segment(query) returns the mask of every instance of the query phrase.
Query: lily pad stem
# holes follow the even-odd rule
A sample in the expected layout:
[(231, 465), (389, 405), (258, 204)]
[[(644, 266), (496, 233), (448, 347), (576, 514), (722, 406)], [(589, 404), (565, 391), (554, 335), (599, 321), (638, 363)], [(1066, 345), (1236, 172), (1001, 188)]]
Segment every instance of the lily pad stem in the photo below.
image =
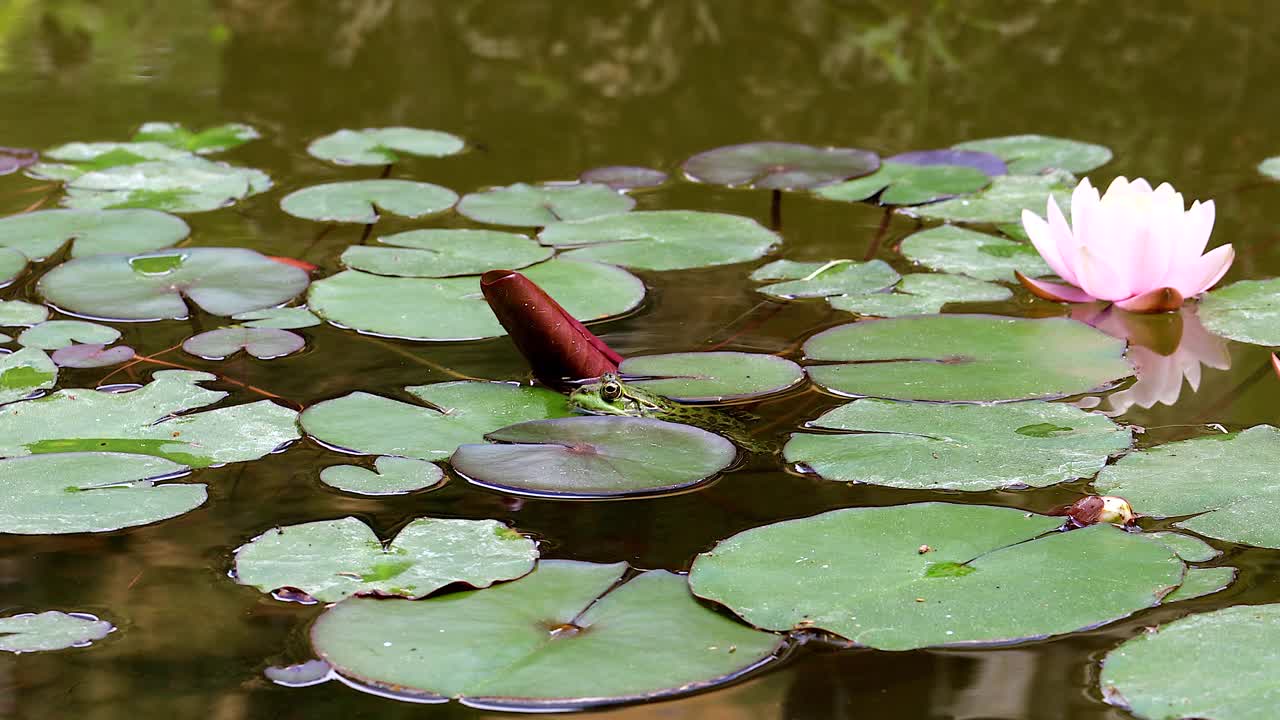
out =
[(770, 228), (775, 231), (780, 231), (782, 227), (782, 191), (774, 188), (771, 192), (770, 221)]
[(883, 212), (881, 219), (876, 231), (869, 244), (863, 260), (869, 261), (875, 258), (880, 249), (888, 230), (893, 212), (891, 208), (886, 207)]
[[(194, 370), (188, 366), (157, 359), (161, 355), (176, 350), (182, 347), (181, 343), (146, 356), (140, 356), (131, 361), (116, 368), (106, 375), (99, 379), (97, 385), (104, 385), (111, 377), (140, 363), (145, 362), (183, 370)], [(240, 387), (268, 398), (278, 400), (300, 410), (304, 409), (303, 405), (299, 403), (217, 372), (212, 372), (218, 379)]]

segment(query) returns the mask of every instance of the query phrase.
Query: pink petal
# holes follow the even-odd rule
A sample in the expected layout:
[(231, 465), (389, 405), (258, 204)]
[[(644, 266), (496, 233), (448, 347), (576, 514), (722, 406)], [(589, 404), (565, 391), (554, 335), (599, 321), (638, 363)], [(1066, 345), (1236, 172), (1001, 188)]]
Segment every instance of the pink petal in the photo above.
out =
[(1032, 244), (1055, 274), (1065, 279), (1075, 276), (1066, 265), (1059, 249), (1058, 241), (1047, 222), (1037, 215), (1029, 210), (1023, 209), (1022, 224)]
[(1175, 268), (1172, 286), (1176, 288), (1186, 297), (1192, 297), (1201, 294), (1217, 283), (1228, 270), (1234, 260), (1234, 247), (1229, 244), (1217, 248), (1202, 256), (1189, 265), (1179, 268)]
[(1126, 299), (1132, 295), (1125, 280), (1087, 247), (1079, 247), (1075, 264), (1080, 288), (1093, 297), (1099, 299), (1113, 301)]
[(1209, 240), (1215, 220), (1215, 203), (1211, 200), (1203, 203), (1196, 201), (1184, 215), (1183, 235), (1176, 254), (1175, 264), (1183, 264), (1193, 262), (1203, 254)]
[(1015, 270), (1015, 276), (1032, 294), (1040, 298), (1056, 302), (1062, 302), (1079, 303), (1092, 302), (1094, 298), (1078, 288), (1072, 286), (1032, 279)]
[(1166, 287), (1152, 290), (1122, 301), (1116, 302), (1116, 306), (1129, 312), (1146, 313), (1168, 312), (1181, 308), (1185, 298), (1174, 288)]
[(1067, 223), (1054, 198), (1050, 196), (1047, 203), (1047, 219), (1052, 236), (1056, 242), (1059, 253), (1062, 259), (1063, 272), (1058, 272), (1059, 276), (1070, 284), (1078, 285), (1077, 278), (1078, 272), (1072, 261), (1075, 253), (1075, 249), (1083, 243), (1083, 238), (1075, 236), (1073, 230)]

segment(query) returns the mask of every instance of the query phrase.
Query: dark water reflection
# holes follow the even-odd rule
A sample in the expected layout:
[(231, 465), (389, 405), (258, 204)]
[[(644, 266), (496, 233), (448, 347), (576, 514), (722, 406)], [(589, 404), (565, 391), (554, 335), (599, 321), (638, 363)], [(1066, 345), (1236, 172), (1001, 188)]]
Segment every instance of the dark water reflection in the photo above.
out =
[[(1280, 188), (1259, 183), (1253, 165), (1280, 150), (1280, 97), (1273, 91), (1278, 17), (1266, 2), (1166, 3), (751, 0), (451, 0), (218, 0), (15, 0), (0, 4), (0, 145), (43, 147), (75, 139), (120, 139), (145, 120), (252, 122), (267, 136), (230, 156), (272, 173), (278, 188), (234, 209), (190, 217), (198, 245), (240, 245), (308, 260), (331, 272), (358, 229), (325, 234), (275, 208), (282, 193), (324, 179), (363, 176), (316, 162), (302, 152), (307, 140), (337, 128), (401, 124), (455, 131), (481, 146), (462, 158), (406, 161), (395, 173), (467, 191), (490, 184), (571, 178), (590, 166), (627, 163), (671, 169), (688, 154), (722, 144), (760, 139), (855, 145), (896, 152), (1015, 132), (1059, 134), (1108, 144), (1117, 159), (1093, 177), (1099, 186), (1116, 174), (1172, 180), (1188, 197), (1218, 200), (1217, 240), (1235, 242), (1240, 255), (1229, 279), (1268, 276), (1280, 268)], [(7, 538), (0, 541), (0, 581), (6, 609), (79, 609), (109, 616), (122, 630), (90, 650), (0, 658), (0, 717), (179, 717), (239, 718), (477, 717), (488, 714), (455, 706), (410, 706), (366, 696), (336, 684), (291, 691), (260, 678), (263, 666), (306, 659), (305, 626), (320, 610), (277, 602), (226, 579), (232, 549), (269, 526), (354, 514), (388, 536), (417, 515), (502, 518), (544, 539), (546, 555), (680, 570), (716, 540), (748, 527), (838, 507), (936, 499), (937, 495), (836, 485), (756, 463), (697, 493), (636, 502), (599, 504), (510, 500), (454, 481), (435, 493), (378, 501), (338, 495), (318, 483), (318, 469), (341, 459), (306, 443), (258, 462), (206, 471), (212, 497), (202, 509), (157, 526), (93, 537)], [(1276, 554), (1230, 548), (1222, 561), (1242, 567), (1241, 581), (1225, 593), (1147, 613), (1093, 632), (1008, 649), (901, 653), (805, 651), (787, 666), (735, 687), (684, 700), (608, 712), (615, 718), (907, 718), (1096, 720), (1126, 717), (1103, 704), (1092, 686), (1099, 656), (1143, 626), (1229, 603), (1275, 601)], [(450, 379), (404, 355), (477, 376), (516, 380), (527, 372), (505, 339), (440, 347), (375, 341), (331, 328), (314, 328), (306, 354), (269, 363), (232, 361), (224, 371), (304, 404), (359, 389), (396, 395), (404, 385)], [(599, 328), (623, 354), (700, 349), (727, 337), (759, 302), (740, 268), (644, 275), (652, 290), (644, 313)], [(1142, 442), (1200, 435), (1206, 422), (1237, 428), (1272, 420), (1280, 392), (1262, 349), (1233, 345), (1200, 368), (1199, 387), (1128, 404), (1122, 419), (1149, 428)], [(786, 256), (810, 260), (861, 255), (881, 218), (875, 209), (788, 197), (785, 213)], [(814, 304), (797, 304), (736, 337), (729, 348), (794, 355), (798, 340), (843, 318)], [(679, 184), (640, 196), (640, 207), (717, 209), (764, 218), (768, 196)], [(837, 403), (812, 391), (761, 410), (778, 435)], [(153, 353), (218, 320), (128, 327), (124, 342)], [(1030, 493), (984, 492), (965, 499), (1043, 510), (1075, 498), (1077, 484)], [(0, 211), (16, 212), (40, 197), (29, 180), (0, 177)], [(63, 378), (72, 387), (98, 382), (102, 371), (73, 371)], [(1058, 311), (1021, 302), (990, 309), (1027, 314)], [(909, 234), (915, 224), (894, 218), (890, 240)]]

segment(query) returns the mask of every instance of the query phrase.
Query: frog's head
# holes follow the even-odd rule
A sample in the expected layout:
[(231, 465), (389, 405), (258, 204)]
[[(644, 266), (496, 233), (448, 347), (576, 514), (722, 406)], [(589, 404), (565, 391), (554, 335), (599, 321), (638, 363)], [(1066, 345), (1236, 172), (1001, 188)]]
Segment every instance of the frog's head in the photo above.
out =
[(571, 393), (568, 399), (569, 405), (586, 412), (596, 414), (639, 416), (651, 415), (662, 411), (666, 404), (663, 399), (644, 390), (626, 385), (615, 373), (605, 373), (594, 383), (578, 388)]

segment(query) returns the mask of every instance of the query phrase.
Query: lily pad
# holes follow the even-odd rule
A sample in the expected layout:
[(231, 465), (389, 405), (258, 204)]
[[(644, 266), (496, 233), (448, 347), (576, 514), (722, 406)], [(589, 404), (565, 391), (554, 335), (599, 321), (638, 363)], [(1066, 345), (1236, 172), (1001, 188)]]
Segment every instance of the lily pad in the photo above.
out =
[(804, 370), (789, 360), (773, 355), (736, 352), (688, 352), (632, 357), (623, 361), (618, 370), (629, 377), (627, 383), (681, 402), (704, 403), (743, 400), (771, 395), (791, 389), (804, 381)]
[(1274, 716), (1280, 685), (1280, 604), (1250, 606), (1236, 606), (1186, 617), (1159, 627), (1156, 631), (1142, 633), (1117, 647), (1105, 656), (1099, 681), (1106, 701), (1147, 720), (1210, 718), (1214, 720), (1269, 720)]
[(181, 213), (205, 212), (228, 206), (242, 199), (265, 191), (271, 187), (271, 179), (263, 171), (210, 161), (195, 155), (166, 161), (151, 161), (96, 170), (79, 176), (67, 184), (67, 194), (61, 202), (66, 207), (85, 210), (143, 208)]
[(1182, 582), (1184, 565), (1165, 545), (1103, 523), (1067, 533), (1053, 532), (1062, 520), (1010, 508), (923, 502), (910, 505), (845, 509), (751, 529), (729, 538), (695, 559), (688, 582), (695, 595), (723, 604), (757, 628), (786, 631), (799, 626), (829, 631), (864, 646), (891, 651), (964, 644), (1001, 644), (1042, 638), (1096, 627), (1158, 604), (1164, 595)]
[(420, 598), (458, 581), (481, 589), (495, 582), (521, 577), (532, 570), (538, 554), (535, 542), (495, 520), (474, 520), (421, 518), (408, 523), (391, 542), (382, 542), (366, 524), (353, 517), (349, 517), (270, 529), (236, 550), (235, 557), (235, 578), (240, 584), (249, 585), (268, 593), (283, 588), (297, 589), (322, 602), (333, 602), (358, 594)]
[(69, 347), (76, 343), (97, 344), (105, 345), (113, 342), (119, 338), (121, 333), (114, 328), (86, 321), (70, 320), (53, 320), (39, 323), (24, 330), (18, 337), (18, 342), (21, 346), (46, 350), (55, 350)]
[(10, 300), (8, 301), (0, 301), (0, 326), (12, 327), (17, 326), (31, 326), (42, 322), (48, 318), (48, 310), (45, 306), (18, 300)]
[(547, 712), (662, 699), (705, 689), (733, 680), (771, 660), (784, 646), (782, 638), (748, 629), (698, 604), (689, 594), (683, 577), (660, 570), (645, 572), (620, 585), (626, 564), (603, 565), (560, 560), (543, 562), (527, 577), (492, 588), (419, 601), (351, 599), (329, 609), (313, 626), (311, 637), (315, 651), (345, 677), (377, 691), (386, 689), (427, 702), (456, 698), (476, 707)]
[(45, 151), (41, 162), (31, 166), (26, 172), (29, 176), (41, 179), (69, 182), (88, 172), (152, 161), (166, 161), (192, 157), (190, 153), (158, 142), (72, 142)]
[(1173, 592), (1164, 598), (1163, 602), (1168, 603), (1193, 599), (1206, 596), (1224, 590), (1236, 580), (1237, 568), (1226, 566), (1204, 568), (1198, 567), (1188, 568), (1182, 584)]
[(1207, 293), (1201, 298), (1196, 313), (1204, 327), (1212, 333), (1239, 342), (1272, 347), (1280, 345), (1280, 277), (1263, 280), (1244, 280)]
[(358, 130), (343, 129), (312, 141), (307, 148), (307, 152), (314, 157), (341, 165), (392, 165), (400, 159), (400, 154), (431, 157), (442, 157), (456, 154), (465, 149), (465, 141), (447, 132), (406, 127), (387, 127)]
[(979, 191), (991, 183), (990, 177), (980, 170), (966, 166), (937, 164), (925, 165), (885, 161), (877, 171), (867, 176), (817, 189), (814, 194), (827, 199), (849, 202), (864, 201), (875, 197), (881, 205), (916, 205)]
[(111, 253), (140, 253), (172, 246), (188, 236), (191, 229), (182, 219), (162, 212), (143, 209), (124, 210), (45, 210), (15, 215), (0, 219), (0, 245), (19, 251), (32, 260), (43, 260), (53, 255), (68, 242), (72, 243), (70, 255), (74, 258)]
[[(868, 262), (842, 261), (831, 261), (797, 278), (759, 287), (758, 291), (770, 296), (785, 299), (828, 297), (836, 295), (861, 294), (876, 292), (892, 286), (902, 277), (883, 260), (876, 259)], [(760, 269), (757, 273), (767, 272), (776, 275), (783, 271), (775, 263)], [(808, 265), (798, 264), (787, 268), (800, 272)]]
[(970, 150), (936, 149), (932, 150), (909, 151), (887, 158), (886, 162), (910, 164), (924, 166), (958, 166), (974, 168), (989, 176), (1003, 175), (1008, 173), (1008, 167), (1000, 157), (991, 153)]
[(362, 495), (376, 496), (404, 494), (436, 487), (444, 481), (444, 474), (438, 465), (424, 460), (386, 456), (380, 456), (375, 461), (375, 471), (352, 465), (335, 465), (324, 468), (320, 475), (321, 482), (345, 492)]
[(375, 274), (404, 277), (445, 277), (480, 274), (495, 268), (519, 269), (549, 259), (553, 251), (542, 246), (525, 235), (487, 230), (457, 229), (429, 229), (409, 231), (379, 238), (376, 242), (389, 247), (360, 245), (350, 246), (341, 256), (342, 264), (349, 268)]
[(184, 352), (209, 360), (223, 360), (241, 350), (260, 360), (270, 360), (295, 353), (305, 348), (305, 340), (297, 334), (279, 328), (237, 328), (231, 327), (207, 331), (188, 338), (182, 345)]
[(240, 313), (233, 315), (232, 319), (241, 321), (240, 325), (244, 327), (255, 328), (299, 329), (319, 325), (323, 322), (305, 307), (281, 307), (279, 308), (268, 308)]
[[(1130, 454), (1103, 471), (1094, 484), (1101, 493), (1124, 496), (1140, 513), (1160, 517), (1193, 516), (1177, 521), (1174, 525), (1208, 537), (1261, 547), (1280, 548), (1280, 486), (1275, 481), (1275, 466), (1280, 460), (1280, 431), (1269, 425), (1259, 425), (1239, 433), (1207, 436), (1160, 445)], [(1230, 482), (1205, 482), (1206, 478), (1229, 478)]]
[(474, 484), (511, 493), (543, 497), (598, 498), (644, 495), (674, 491), (697, 485), (731, 465), (737, 457), (737, 449), (729, 440), (696, 427), (647, 418), (615, 416), (589, 416), (530, 421), (510, 426), (484, 435), (492, 444), (462, 444), (450, 459), (453, 469)]
[(1035, 175), (1050, 170), (1060, 170), (1078, 174), (1086, 173), (1110, 161), (1112, 157), (1112, 151), (1104, 146), (1067, 139), (1031, 134), (992, 138), (958, 143), (952, 148), (991, 153), (1006, 161), (1010, 173), (1021, 175)]
[(941, 226), (912, 234), (903, 241), (900, 249), (905, 258), (934, 270), (965, 275), (987, 281), (1013, 281), (1016, 270), (1029, 277), (1039, 277), (1052, 274), (1052, 270), (1047, 266), (1032, 246), (992, 235), (954, 226)]
[(10, 284), (24, 271), (28, 263), (27, 257), (22, 253), (14, 249), (0, 246), (0, 287)]
[(968, 302), (997, 302), (1012, 298), (1012, 292), (1006, 287), (964, 276), (928, 273), (917, 273), (904, 276), (891, 293), (879, 293), (831, 297), (827, 299), (832, 308), (852, 312), (863, 316), (886, 317), (939, 313), (946, 304)]
[(103, 639), (116, 629), (112, 624), (85, 613), (65, 613), (57, 611), (47, 611), (40, 613), (27, 613), (0, 618), (0, 651), (19, 653), (57, 650), (75, 647), (85, 647), (95, 641)]
[(156, 522), (183, 514), (203, 504), (206, 498), (206, 485), (190, 483), (156, 484), (190, 472), (188, 467), (162, 458), (113, 452), (66, 452), (0, 459), (0, 533), (19, 534), (59, 534), (112, 531)]
[(951, 222), (984, 223), (1019, 223), (1024, 208), (1043, 213), (1049, 198), (1053, 197), (1064, 213), (1068, 213), (1074, 179), (1059, 172), (1045, 175), (1010, 175), (994, 177), (988, 188), (974, 194), (930, 204), (906, 208), (901, 211), (918, 218)]
[(622, 191), (634, 189), (647, 189), (660, 186), (668, 182), (668, 174), (662, 171), (652, 168), (640, 166), (607, 166), (584, 171), (579, 178), (582, 182), (607, 185), (615, 190)]
[(306, 433), (322, 443), (355, 453), (389, 455), (426, 460), (445, 460), (463, 443), (481, 442), (486, 433), (523, 421), (570, 416), (571, 412), (565, 396), (547, 389), (492, 382), (459, 381), (407, 387), (406, 391), (423, 405), (418, 405), (360, 392), (321, 402), (306, 409), (299, 417), (299, 423)]
[(670, 270), (738, 263), (759, 259), (781, 242), (781, 237), (750, 218), (714, 212), (668, 210), (635, 212), (583, 221), (556, 223), (545, 228), (539, 234), (539, 242), (562, 250), (562, 257), (595, 260), (639, 269)]
[(1031, 319), (980, 315), (951, 314), (862, 321), (829, 329), (810, 338), (803, 347), (808, 360), (840, 362), (835, 364), (811, 366), (806, 369), (813, 381), (838, 394), (908, 400), (982, 402), (1062, 397), (1089, 391), (1134, 373), (1124, 356), (1126, 343), (1068, 318)]
[(133, 359), (136, 355), (134, 348), (123, 345), (119, 345), (108, 348), (101, 344), (77, 344), (55, 350), (51, 356), (52, 361), (60, 367), (80, 368), (81, 369), (106, 367), (119, 364)]
[(178, 123), (160, 122), (147, 122), (134, 134), (133, 142), (158, 142), (181, 150), (202, 154), (216, 153), (237, 147), (260, 137), (258, 131), (252, 127), (241, 123), (232, 123), (207, 128), (197, 132), (192, 132)]
[(597, 184), (551, 185), (536, 186), (522, 183), (505, 186), (465, 195), (457, 206), (458, 213), (478, 222), (500, 225), (523, 226), (548, 226), (561, 221), (582, 220), (628, 212), (635, 204), (635, 200), (604, 185)]
[(1187, 534), (1169, 531), (1148, 533), (1150, 537), (1157, 540), (1171, 549), (1181, 558), (1188, 562), (1207, 562), (1223, 554), (1206, 542), (1196, 537)]
[(826, 479), (912, 489), (977, 491), (1047, 486), (1096, 474), (1110, 457), (1131, 447), (1130, 432), (1106, 418), (1062, 403), (1031, 402), (994, 405), (942, 405), (867, 399), (845, 404), (808, 423), (806, 427), (844, 432), (840, 434), (794, 433), (784, 449), (785, 461), (804, 465)]
[(330, 183), (313, 186), (296, 191), (283, 198), (280, 206), (283, 211), (296, 217), (317, 221), (371, 224), (377, 222), (382, 213), (411, 218), (418, 218), (447, 211), (459, 200), (457, 194), (447, 188), (433, 184), (394, 179), (380, 179)]
[(56, 267), (40, 279), (37, 289), (48, 301), (62, 309), (84, 316), (113, 320), (136, 320), (185, 319), (189, 313), (184, 297), (210, 314), (227, 316), (281, 304), (301, 293), (308, 286), (309, 274), (298, 268), (275, 262), (254, 251), (240, 248), (210, 248), (202, 247), (129, 255), (106, 255), (78, 258)]
[(117, 393), (86, 389), (63, 389), (37, 402), (16, 403), (5, 407), (5, 421), (0, 427), (0, 458), (45, 453), (112, 452), (151, 455), (198, 467), (257, 459), (298, 438), (295, 412), (267, 400), (193, 413), (188, 411), (221, 401), (229, 393), (205, 389), (197, 383), (216, 379), (212, 374), (180, 370), (156, 371), (151, 383), (129, 392)]
[(694, 155), (685, 162), (682, 169), (689, 179), (698, 182), (736, 187), (750, 187), (775, 190), (804, 190), (872, 173), (880, 166), (879, 157), (871, 151), (849, 148), (819, 147), (795, 143), (777, 142), (757, 142), (718, 148)]
[[(307, 303), (314, 313), (334, 324), (377, 335), (420, 340), (469, 340), (506, 335), (480, 291), (479, 278), (472, 276), (439, 279), (386, 277), (357, 271), (345, 271), (312, 284)], [(598, 263), (554, 259), (526, 268), (522, 273), (543, 288), (575, 318), (587, 322), (621, 315), (635, 309), (643, 300), (645, 289), (640, 279), (617, 267)]]
[(1273, 179), (1280, 179), (1280, 156), (1265, 159), (1259, 164), (1257, 169), (1261, 173)]
[(7, 175), (38, 162), (39, 154), (36, 150), (23, 148), (0, 147), (0, 175)]
[(25, 398), (40, 390), (52, 388), (56, 382), (58, 370), (56, 365), (43, 351), (33, 348), (26, 348), (16, 352), (0, 355), (0, 404), (9, 403)]

